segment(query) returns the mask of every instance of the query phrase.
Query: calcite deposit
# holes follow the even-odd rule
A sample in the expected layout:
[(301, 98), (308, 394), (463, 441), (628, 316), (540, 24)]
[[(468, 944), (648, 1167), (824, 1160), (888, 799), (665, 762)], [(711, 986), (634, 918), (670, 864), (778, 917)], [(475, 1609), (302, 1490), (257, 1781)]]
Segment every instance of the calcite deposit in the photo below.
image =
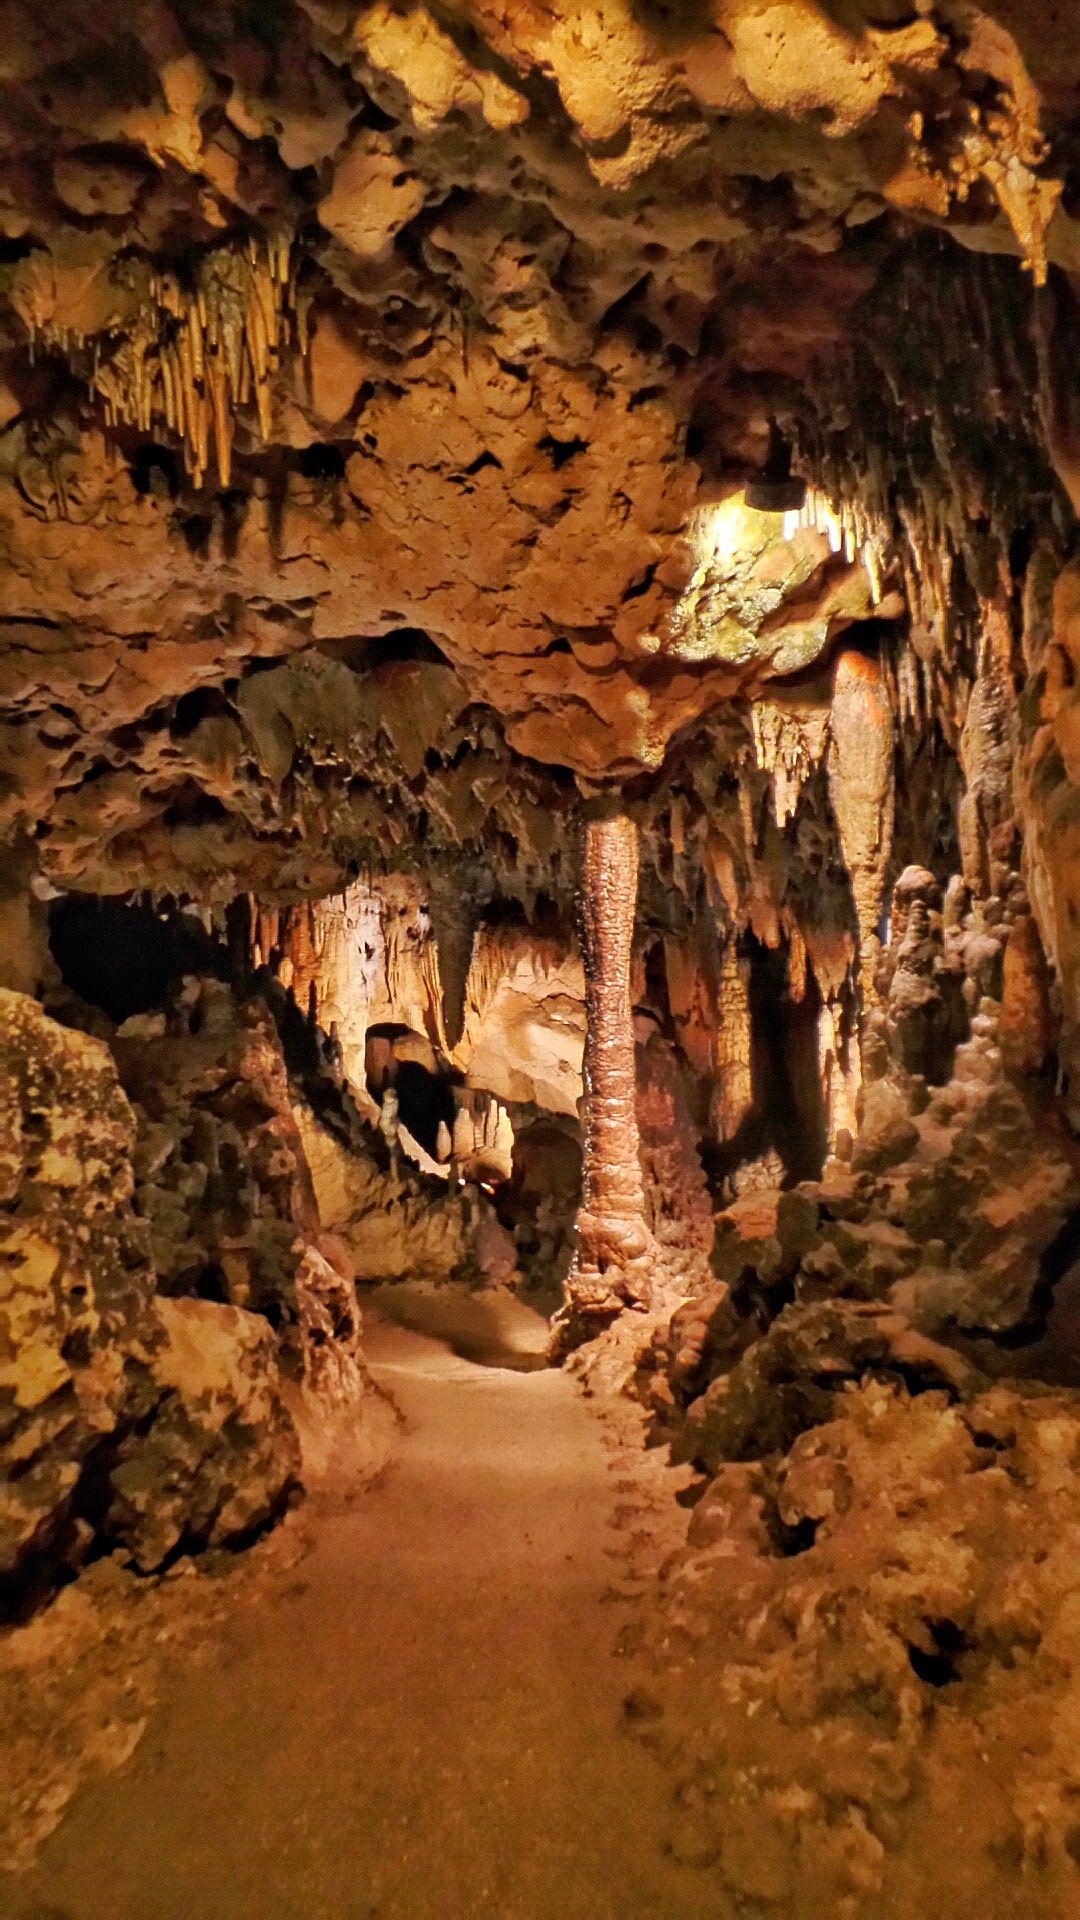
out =
[[(1030, 486), (1027, 443), (1044, 416), (1057, 464), (1068, 436), (1056, 375), (1070, 318), (1064, 277), (1043, 331), (1044, 394), (1024, 340), (1030, 301), (1017, 260), (1037, 282), (1077, 257), (1068, 181), (1069, 30), (950, 0), (908, 18), (888, 8), (729, 4), (678, 23), (628, 5), (569, 17), (281, 3), (257, 23), (238, 7), (66, 10), (55, 31), (13, 7), (5, 94), (3, 422), (6, 819), (33, 822), (47, 872), (116, 889), (185, 873), (219, 896), (241, 875), (325, 890), (397, 828), (414, 843), (412, 782), (427, 771), (426, 836), (501, 862), (544, 868), (569, 768), (596, 778), (660, 765), (667, 743), (735, 693), (811, 665), (844, 627), (900, 612), (872, 420), (846, 434), (830, 403), (842, 362), (881, 340), (862, 308), (896, 314), (913, 279), (954, 346), (987, 323), (996, 375), (969, 410), (917, 379), (882, 392), (873, 369), (855, 369), (845, 394), (935, 427), (933, 447), (972, 513), (971, 458), (1000, 430)], [(737, 497), (731, 463), (759, 465), (775, 411), (826, 455), (829, 506), (786, 543)], [(929, 469), (912, 441), (898, 484), (923, 501)], [(861, 478), (841, 490), (834, 469), (839, 448)]]
[(583, 854), (582, 914), (587, 1016), (585, 1061), (583, 1182), (565, 1316), (559, 1326), (559, 1339), (574, 1341), (584, 1327), (602, 1325), (627, 1304), (648, 1305), (655, 1257), (646, 1224), (636, 1109), (630, 963), (638, 874), (637, 835), (633, 821), (606, 810), (585, 823)]

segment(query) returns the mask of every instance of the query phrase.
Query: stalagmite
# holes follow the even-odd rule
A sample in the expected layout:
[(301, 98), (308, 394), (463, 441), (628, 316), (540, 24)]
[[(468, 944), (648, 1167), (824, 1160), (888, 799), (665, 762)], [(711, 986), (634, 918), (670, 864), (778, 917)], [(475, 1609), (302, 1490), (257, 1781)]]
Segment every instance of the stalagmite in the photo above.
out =
[(654, 1248), (646, 1223), (635, 1097), (635, 1064), (630, 975), (638, 873), (638, 840), (635, 822), (612, 806), (601, 803), (587, 820), (584, 833), (581, 908), (585, 968), (587, 1026), (585, 1059), (583, 1195), (576, 1222), (574, 1258), (567, 1280), (565, 1305), (554, 1326), (556, 1348), (565, 1351), (617, 1316), (623, 1306), (649, 1303)]
[(843, 1006), (837, 1001), (822, 1001), (818, 1019), (818, 1063), (830, 1151), (835, 1151), (839, 1137), (844, 1134), (854, 1138), (857, 1129), (857, 1100), (859, 1081), (857, 1048), (845, 1044), (843, 1029)]

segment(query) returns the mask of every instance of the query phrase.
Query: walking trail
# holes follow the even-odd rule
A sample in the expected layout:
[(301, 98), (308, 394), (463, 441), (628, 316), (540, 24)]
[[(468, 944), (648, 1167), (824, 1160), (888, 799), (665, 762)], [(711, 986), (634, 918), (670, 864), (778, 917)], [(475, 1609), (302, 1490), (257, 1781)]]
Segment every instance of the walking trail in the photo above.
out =
[(637, 1676), (613, 1648), (630, 1614), (611, 1589), (620, 1581), (618, 1511), (627, 1494), (626, 1459), (566, 1373), (534, 1369), (542, 1321), (515, 1308), (510, 1343), (481, 1300), (456, 1307), (399, 1292), (394, 1311), (411, 1315), (411, 1327), (369, 1317), (367, 1347), (374, 1374), (405, 1416), (401, 1446), (379, 1484), (314, 1515), (312, 1548), (293, 1581), (265, 1603), (238, 1611), (222, 1657), (178, 1680), (124, 1772), (86, 1785), (22, 1886), (21, 1920), (424, 1920), (714, 1920), (707, 1881), (663, 1851), (672, 1811), (669, 1786), (652, 1756), (623, 1729), (623, 1703)]

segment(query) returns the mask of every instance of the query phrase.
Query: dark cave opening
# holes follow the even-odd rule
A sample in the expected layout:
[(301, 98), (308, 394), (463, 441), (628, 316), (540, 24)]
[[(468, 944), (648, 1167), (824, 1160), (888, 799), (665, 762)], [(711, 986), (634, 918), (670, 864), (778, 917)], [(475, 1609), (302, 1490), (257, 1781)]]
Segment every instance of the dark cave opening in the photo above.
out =
[(456, 1109), (450, 1081), (446, 1077), (433, 1073), (417, 1060), (402, 1060), (397, 1063), (394, 1082), (398, 1098), (399, 1119), (425, 1151), (434, 1157), (437, 1151), (439, 1127), (442, 1122), (452, 1131)]
[(456, 1109), (450, 1076), (416, 1058), (401, 1057), (406, 1046), (431, 1051), (429, 1044), (404, 1024), (384, 1022), (369, 1027), (366, 1038), (366, 1074), (368, 1090), (374, 1099), (381, 1103), (389, 1089), (396, 1095), (398, 1120), (430, 1157), (437, 1157), (440, 1124), (452, 1134)]
[(768, 1143), (776, 1147), (790, 1183), (820, 1177), (827, 1148), (826, 1116), (818, 1064), (818, 1026), (821, 1002), (814, 974), (808, 972), (802, 997), (796, 999), (791, 990), (786, 946), (771, 949), (749, 934), (744, 944), (750, 967), (751, 1069), (755, 1108), (761, 1111)]
[(142, 901), (71, 893), (53, 902), (49, 914), (49, 947), (65, 986), (117, 1022), (163, 1006), (173, 984), (187, 973), (204, 973), (217, 970), (219, 947), (194, 915), (181, 910), (165, 913)]
[(792, 994), (786, 943), (773, 949), (748, 932), (739, 944), (740, 959), (748, 971), (752, 1105), (732, 1139), (702, 1142), (702, 1154), (712, 1186), (722, 1190), (743, 1165), (774, 1152), (781, 1162), (785, 1187), (820, 1178), (828, 1149), (827, 1115), (818, 1055), (821, 996), (812, 972), (807, 972), (802, 997)]

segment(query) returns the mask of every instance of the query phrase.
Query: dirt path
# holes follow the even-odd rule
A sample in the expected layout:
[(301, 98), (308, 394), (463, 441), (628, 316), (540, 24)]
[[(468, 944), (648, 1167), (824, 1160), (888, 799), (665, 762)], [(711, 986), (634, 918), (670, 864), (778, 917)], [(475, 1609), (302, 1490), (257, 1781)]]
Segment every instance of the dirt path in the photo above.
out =
[[(313, 1547), (288, 1590), (237, 1622), (226, 1656), (178, 1685), (124, 1772), (86, 1787), (19, 1890), (18, 1920), (500, 1920), (722, 1920), (704, 1879), (662, 1852), (671, 1810), (669, 1787), (650, 1756), (620, 1729), (622, 1701), (637, 1676), (612, 1650), (627, 1608), (609, 1593), (619, 1574), (614, 1519), (620, 1496), (602, 1426), (566, 1374), (464, 1360), (431, 1335), (377, 1320), (367, 1342), (374, 1370), (408, 1422), (401, 1452), (381, 1483), (343, 1511), (315, 1518)], [(475, 1318), (449, 1330), (459, 1349), (491, 1360), (501, 1330)], [(513, 1344), (526, 1352), (538, 1342), (519, 1318)]]

